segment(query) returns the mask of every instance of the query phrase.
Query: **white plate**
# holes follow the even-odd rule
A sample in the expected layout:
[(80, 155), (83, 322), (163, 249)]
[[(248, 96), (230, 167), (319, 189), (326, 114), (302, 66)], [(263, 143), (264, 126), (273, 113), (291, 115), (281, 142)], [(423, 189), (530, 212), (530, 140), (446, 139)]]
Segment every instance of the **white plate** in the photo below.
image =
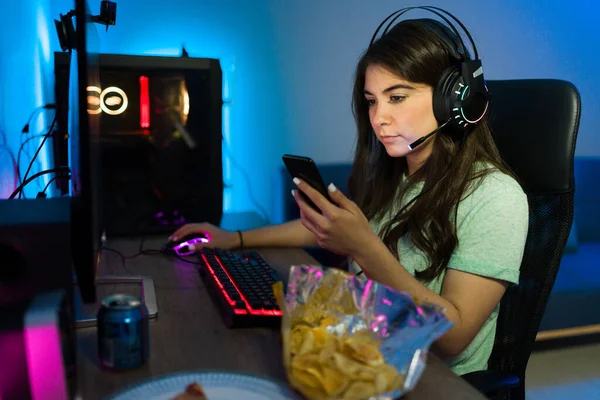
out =
[(188, 372), (175, 374), (149, 380), (129, 388), (109, 398), (109, 400), (137, 400), (141, 399), (154, 400), (169, 400), (185, 390), (189, 384), (195, 382), (201, 385), (205, 392), (208, 400), (301, 400), (300, 396), (287, 387), (275, 381), (240, 373), (212, 372)]

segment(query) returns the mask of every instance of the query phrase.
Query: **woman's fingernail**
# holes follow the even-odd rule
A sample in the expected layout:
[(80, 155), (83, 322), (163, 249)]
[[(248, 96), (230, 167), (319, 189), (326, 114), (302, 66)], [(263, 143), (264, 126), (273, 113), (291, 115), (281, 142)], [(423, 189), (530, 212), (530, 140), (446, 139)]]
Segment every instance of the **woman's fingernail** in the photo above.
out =
[(177, 239), (177, 237), (175, 236), (173, 236), (168, 239), (172, 241), (178, 240)]
[(291, 193), (294, 198), (295, 196), (295, 190), (291, 190)]
[(335, 192), (337, 190), (334, 184), (332, 183), (330, 183), (328, 187), (329, 192)]
[(293, 177), (293, 181), (297, 186), (300, 182), (300, 181), (299, 179), (295, 177), (294, 179)]

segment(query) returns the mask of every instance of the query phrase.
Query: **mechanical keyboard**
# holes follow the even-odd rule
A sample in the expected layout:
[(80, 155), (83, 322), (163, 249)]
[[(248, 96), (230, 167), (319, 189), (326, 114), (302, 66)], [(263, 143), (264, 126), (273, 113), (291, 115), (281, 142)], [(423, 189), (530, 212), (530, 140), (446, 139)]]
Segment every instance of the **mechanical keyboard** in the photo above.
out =
[(225, 325), (230, 328), (247, 327), (276, 326), (280, 325), (282, 313), (278, 306), (272, 290), (272, 285), (281, 279), (278, 273), (265, 262), (258, 252), (251, 251), (240, 254), (228, 250), (204, 248), (199, 253), (201, 264), (199, 270), (201, 276), (217, 304)]

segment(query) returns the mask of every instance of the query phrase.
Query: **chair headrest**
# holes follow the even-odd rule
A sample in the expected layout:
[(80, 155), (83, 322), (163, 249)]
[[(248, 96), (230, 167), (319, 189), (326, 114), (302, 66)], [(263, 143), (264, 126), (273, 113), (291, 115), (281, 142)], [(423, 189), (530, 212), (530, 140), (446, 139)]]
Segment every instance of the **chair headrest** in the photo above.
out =
[(487, 85), (492, 95), (489, 122), (498, 148), (504, 160), (519, 178), (527, 193), (541, 194), (566, 192), (574, 189), (573, 174), (573, 163), (576, 139), (579, 127), (581, 102), (579, 92), (573, 84), (567, 81), (552, 79), (524, 79), (522, 80), (488, 80)]

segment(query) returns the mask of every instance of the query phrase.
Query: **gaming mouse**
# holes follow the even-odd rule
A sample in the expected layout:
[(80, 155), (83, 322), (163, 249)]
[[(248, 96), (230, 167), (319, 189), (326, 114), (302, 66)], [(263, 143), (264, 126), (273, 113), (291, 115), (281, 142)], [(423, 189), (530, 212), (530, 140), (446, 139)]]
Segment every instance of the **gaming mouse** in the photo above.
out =
[(198, 243), (208, 243), (209, 241), (205, 235), (201, 234), (192, 234), (190, 235), (179, 238), (175, 241), (170, 241), (166, 243), (163, 247), (163, 251), (172, 254), (176, 254), (182, 256), (193, 254), (195, 251), (189, 247)]

